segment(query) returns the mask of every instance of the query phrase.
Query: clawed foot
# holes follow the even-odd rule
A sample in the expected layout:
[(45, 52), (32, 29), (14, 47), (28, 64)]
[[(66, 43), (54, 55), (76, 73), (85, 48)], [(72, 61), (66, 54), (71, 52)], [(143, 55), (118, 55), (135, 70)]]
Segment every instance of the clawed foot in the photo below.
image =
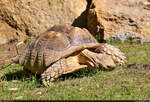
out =
[(52, 86), (53, 84), (53, 82), (49, 82), (45, 80), (42, 80), (42, 83), (45, 85), (43, 86), (49, 87), (47, 86)]

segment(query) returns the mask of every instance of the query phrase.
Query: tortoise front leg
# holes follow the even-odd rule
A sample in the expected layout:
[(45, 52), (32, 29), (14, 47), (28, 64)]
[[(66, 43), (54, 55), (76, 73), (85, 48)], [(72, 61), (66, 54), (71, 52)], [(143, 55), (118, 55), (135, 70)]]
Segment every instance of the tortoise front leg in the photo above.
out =
[(101, 67), (105, 69), (110, 69), (115, 67), (116, 66), (112, 58), (110, 58), (112, 57), (106, 54), (98, 53), (96, 53), (91, 51), (87, 49), (86, 49), (82, 51), (81, 54), (83, 56), (88, 57), (86, 58), (90, 61), (89, 62), (91, 61), (96, 67), (102, 66)]
[(94, 66), (99, 66), (99, 65), (103, 67), (105, 69), (115, 68), (117, 64), (118, 65), (122, 65), (126, 63), (126, 58), (124, 53), (123, 53), (117, 48), (111, 45), (107, 44), (101, 44), (94, 50), (96, 51), (91, 51), (87, 49), (83, 50), (81, 53), (81, 55), (85, 56), (88, 59), (96, 65)]
[(44, 86), (45, 84), (46, 86), (51, 84), (54, 80), (63, 74), (65, 74), (69, 73), (74, 72), (83, 68), (88, 67), (85, 65), (81, 65), (79, 62), (78, 56), (71, 56), (73, 57), (64, 58), (59, 60), (55, 63), (46, 69), (46, 71), (44, 71), (41, 75)]
[(96, 48), (95, 52), (98, 53), (105, 54), (111, 56), (111, 57), (115, 63), (115, 64), (120, 65), (122, 65), (126, 63), (127, 61), (126, 62), (126, 57), (124, 53), (120, 51), (120, 49), (116, 47), (105, 43), (106, 44), (101, 44), (100, 46)]
[(55, 79), (61, 75), (62, 75), (65, 70), (65, 69), (67, 66), (66, 65), (66, 61), (63, 59), (62, 59), (58, 61), (51, 66), (46, 69), (46, 71), (44, 71), (41, 75), (43, 84), (47, 86), (47, 85), (51, 85), (49, 84), (55, 80)]

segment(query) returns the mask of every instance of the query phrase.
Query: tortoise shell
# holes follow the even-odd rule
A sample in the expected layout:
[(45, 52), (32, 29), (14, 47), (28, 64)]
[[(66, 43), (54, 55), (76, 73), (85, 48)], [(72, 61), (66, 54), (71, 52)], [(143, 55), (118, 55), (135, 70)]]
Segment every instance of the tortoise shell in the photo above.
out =
[(96, 40), (88, 31), (88, 30), (75, 27), (68, 25), (54, 25), (54, 26), (30, 42), (32, 43), (30, 43), (22, 54), (17, 56), (17, 60), (14, 62), (18, 63), (26, 68), (32, 72), (35, 73), (39, 74), (43, 72), (46, 68), (50, 66), (58, 60), (64, 57), (67, 57), (73, 53), (77, 51), (81, 51), (85, 49), (86, 48), (94, 48), (98, 46), (99, 44)]

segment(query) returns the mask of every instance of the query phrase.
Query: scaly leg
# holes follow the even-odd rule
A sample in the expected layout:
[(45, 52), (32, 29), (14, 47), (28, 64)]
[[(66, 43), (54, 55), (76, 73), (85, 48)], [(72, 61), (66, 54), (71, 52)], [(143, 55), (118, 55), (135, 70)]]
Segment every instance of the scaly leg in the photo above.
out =
[(64, 58), (59, 60), (55, 63), (46, 69), (46, 71), (45, 71), (41, 74), (43, 83), (45, 84), (43, 85), (47, 85), (46, 86), (51, 84), (54, 80), (63, 74), (65, 74), (69, 73), (74, 72), (83, 68), (87, 67), (86, 65), (82, 65), (79, 63), (79, 59), (78, 56), (70, 56), (72, 57)]
[(88, 50), (89, 49), (86, 49), (82, 51), (81, 54), (82, 55), (86, 57), (87, 57), (87, 58), (89, 61), (90, 63), (90, 61), (97, 67), (101, 66), (105, 69), (114, 68), (116, 66), (113, 60), (110, 55), (100, 53), (96, 53)]
[(117, 47), (107, 44), (101, 44), (100, 46), (96, 48), (95, 52), (98, 53), (105, 54), (111, 56), (111, 57), (115, 63), (115, 64), (120, 65), (122, 65), (126, 63), (127, 62), (125, 54), (118, 49)]

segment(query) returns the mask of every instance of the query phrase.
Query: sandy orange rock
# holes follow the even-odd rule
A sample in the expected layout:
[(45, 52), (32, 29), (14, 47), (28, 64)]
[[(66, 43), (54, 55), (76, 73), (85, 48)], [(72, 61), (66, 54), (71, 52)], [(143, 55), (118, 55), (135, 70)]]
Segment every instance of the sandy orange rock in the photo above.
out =
[[(90, 32), (94, 34), (98, 34), (102, 36), (101, 38), (102, 38), (104, 34), (104, 40), (105, 39), (111, 36), (111, 35), (120, 33), (129, 32), (141, 37), (148, 38), (150, 38), (150, 31), (149, 33), (150, 27), (150, 22), (149, 24), (150, 18), (150, 10), (148, 9), (150, 4), (150, 1), (148, 0), (92, 0), (92, 3), (89, 10), (88, 17), (88, 28)], [(100, 32), (104, 30), (104, 33), (102, 32)]]

